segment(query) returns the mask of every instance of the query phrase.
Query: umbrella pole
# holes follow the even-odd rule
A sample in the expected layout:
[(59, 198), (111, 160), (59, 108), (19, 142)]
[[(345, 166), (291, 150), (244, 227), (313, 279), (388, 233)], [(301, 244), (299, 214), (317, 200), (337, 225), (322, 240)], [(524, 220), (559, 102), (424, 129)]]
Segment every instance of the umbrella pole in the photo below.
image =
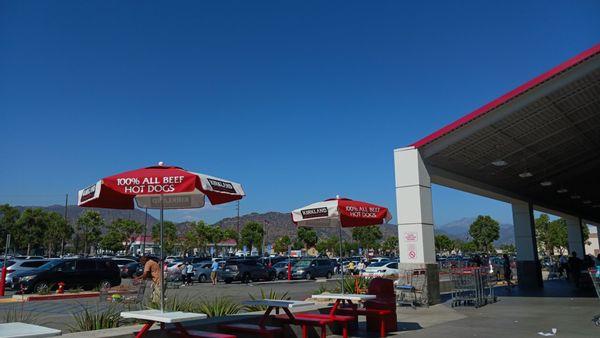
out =
[(345, 279), (344, 273), (344, 269), (342, 257), (343, 256), (342, 237), (342, 228), (340, 224), (339, 229), (339, 236), (340, 256), (340, 261), (341, 281), (341, 293), (344, 294), (344, 277)]
[(164, 245), (163, 230), (163, 217), (164, 211), (163, 196), (161, 193), (160, 198), (161, 205), (160, 214), (160, 244), (161, 242), (160, 249), (160, 292), (161, 296), (160, 301), (160, 308), (161, 312), (164, 312), (164, 300), (165, 296), (164, 279), (164, 253), (163, 249)]

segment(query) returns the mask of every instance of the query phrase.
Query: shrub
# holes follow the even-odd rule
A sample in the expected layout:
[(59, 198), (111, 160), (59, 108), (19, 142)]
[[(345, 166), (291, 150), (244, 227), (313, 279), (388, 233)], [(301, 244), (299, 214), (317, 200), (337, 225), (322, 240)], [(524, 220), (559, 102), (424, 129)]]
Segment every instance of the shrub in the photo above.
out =
[(2, 311), (2, 316), (0, 322), (6, 323), (17, 322), (21, 322), (31, 324), (43, 325), (45, 322), (41, 322), (39, 316), (36, 314), (31, 312), (25, 311), (23, 307), (23, 302), (20, 307), (15, 306), (5, 311)]
[(220, 297), (216, 297), (211, 300), (205, 299), (200, 302), (199, 311), (196, 312), (205, 313), (208, 317), (219, 317), (239, 313), (242, 309), (241, 305), (232, 301), (228, 298)]
[(103, 311), (93, 312), (82, 306), (82, 312), (72, 314), (75, 324), (68, 327), (73, 332), (97, 330), (111, 328), (121, 327), (122, 321), (119, 311), (113, 307), (110, 307)]
[[(254, 295), (249, 294), (250, 300), (265, 299), (284, 300), (288, 300), (292, 299), (288, 296), (288, 292), (283, 292), (285, 293), (280, 294), (273, 290), (271, 289), (267, 294), (261, 287), (260, 292), (260, 296), (258, 297), (252, 296)], [(269, 307), (264, 305), (262, 306), (245, 306), (246, 311), (250, 312), (259, 311), (264, 311)]]

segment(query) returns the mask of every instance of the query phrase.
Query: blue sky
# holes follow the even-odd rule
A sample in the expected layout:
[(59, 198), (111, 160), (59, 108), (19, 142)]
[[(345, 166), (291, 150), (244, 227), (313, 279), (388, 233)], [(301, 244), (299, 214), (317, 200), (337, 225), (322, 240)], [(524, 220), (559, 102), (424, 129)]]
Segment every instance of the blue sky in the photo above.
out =
[[(70, 194), (106, 175), (162, 162), (242, 182), (249, 196), (241, 202), (242, 212), (286, 211), (337, 194), (382, 204), (395, 211), (393, 167), (393, 148), (406, 146), (580, 52), (600, 42), (600, 1), (481, 2), (440, 2), (272, 1), (155, 2), (119, 1), (5, 1), (0, 4), (0, 202), (43, 205), (63, 202), (65, 192)], [(439, 187), (434, 188), (435, 221), (440, 224), (465, 216), (487, 213), (504, 222), (511, 222), (510, 208), (505, 204)], [(234, 204), (189, 212), (168, 212), (170, 219), (202, 218), (211, 221), (235, 214)]]

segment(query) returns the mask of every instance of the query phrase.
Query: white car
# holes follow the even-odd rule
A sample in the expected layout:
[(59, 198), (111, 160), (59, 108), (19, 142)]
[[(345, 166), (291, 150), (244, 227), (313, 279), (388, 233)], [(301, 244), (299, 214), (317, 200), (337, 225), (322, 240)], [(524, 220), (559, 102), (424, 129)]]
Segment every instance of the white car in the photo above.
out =
[(398, 263), (393, 261), (385, 261), (383, 262), (373, 263), (366, 268), (361, 274), (361, 276), (370, 278), (379, 277), (388, 277), (393, 276), (399, 274)]

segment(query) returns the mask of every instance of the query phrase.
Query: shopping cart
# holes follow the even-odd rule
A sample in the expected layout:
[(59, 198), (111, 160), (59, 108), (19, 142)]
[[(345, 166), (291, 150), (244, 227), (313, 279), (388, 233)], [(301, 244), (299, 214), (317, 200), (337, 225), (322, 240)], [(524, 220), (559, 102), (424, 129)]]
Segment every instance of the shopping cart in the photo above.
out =
[(472, 305), (476, 308), (497, 301), (494, 291), (495, 281), (495, 277), (483, 268), (475, 267), (462, 267), (460, 268), (452, 269), (450, 274), (452, 283), (451, 302), (451, 307)]
[[(596, 269), (589, 269), (588, 271), (590, 275), (590, 279), (591, 279), (595, 290), (598, 297), (600, 300), (600, 266), (597, 266)], [(593, 318), (593, 322), (594, 322), (596, 326), (600, 326), (600, 313)]]

